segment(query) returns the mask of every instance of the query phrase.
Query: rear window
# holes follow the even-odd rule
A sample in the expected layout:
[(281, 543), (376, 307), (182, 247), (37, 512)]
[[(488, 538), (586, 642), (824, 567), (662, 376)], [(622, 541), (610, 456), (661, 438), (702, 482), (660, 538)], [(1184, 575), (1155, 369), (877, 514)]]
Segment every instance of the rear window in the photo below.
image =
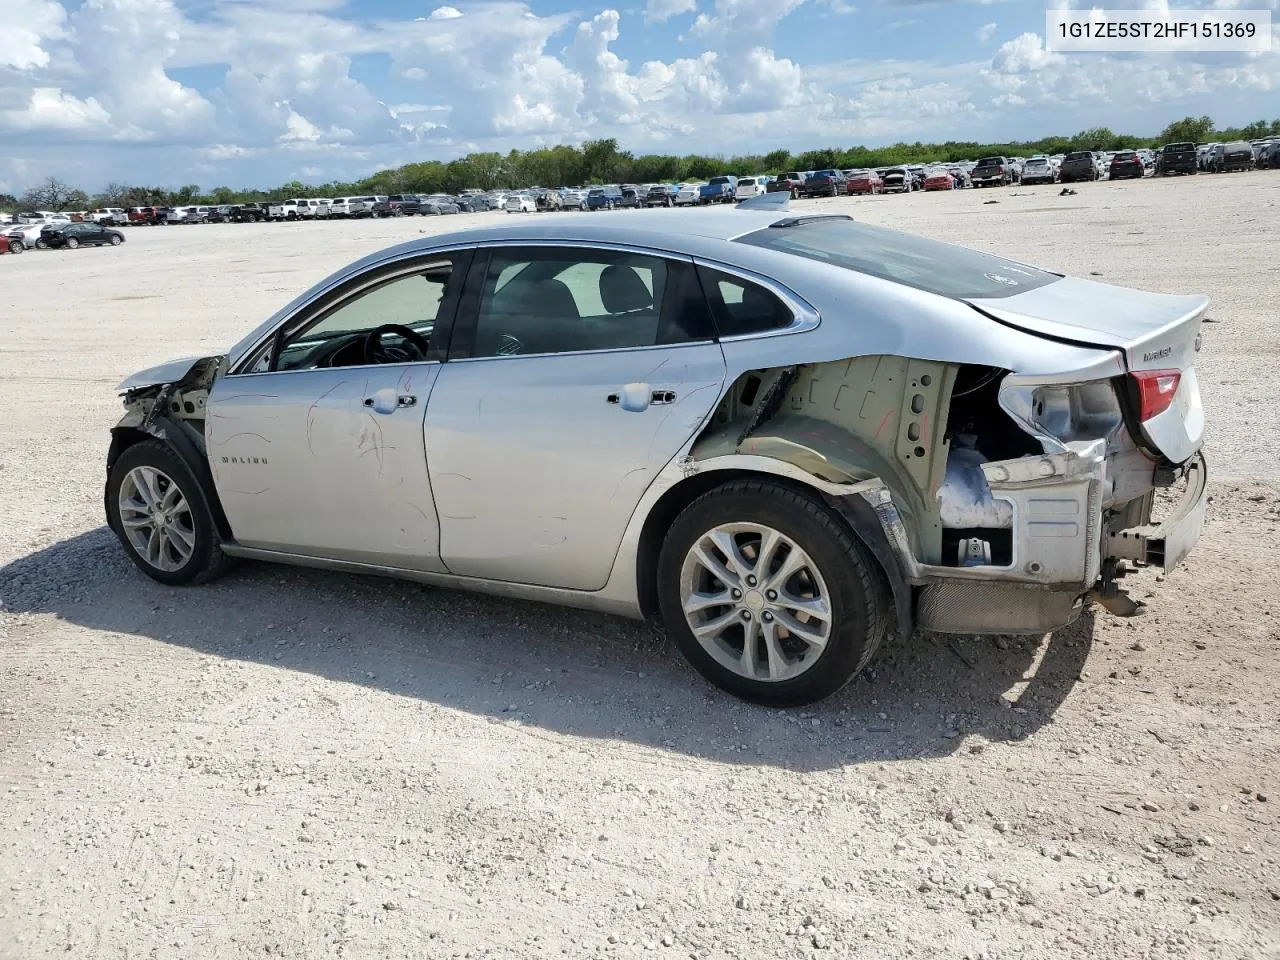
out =
[(779, 179), (789, 181), (794, 181), (802, 179), (801, 175), (796, 172), (790, 172), (782, 175)]
[(738, 186), (753, 186), (757, 183), (754, 178), (743, 178), (738, 181)]
[(730, 182), (728, 177), (723, 176), (719, 177), (713, 177), (709, 182), (709, 184), (714, 185), (726, 184)]
[(1001, 165), (1005, 162), (1003, 157), (987, 157), (979, 160), (977, 166), (997, 165)]
[(1004, 298), (1049, 284), (1059, 279), (1056, 275), (985, 253), (842, 218), (825, 218), (783, 227), (769, 227), (746, 235), (735, 241), (827, 263), (939, 295), (954, 298)]
[(1065, 158), (1065, 161), (1070, 161), (1087, 160), (1092, 159), (1092, 154), (1087, 152), (1077, 152), (1068, 154)]

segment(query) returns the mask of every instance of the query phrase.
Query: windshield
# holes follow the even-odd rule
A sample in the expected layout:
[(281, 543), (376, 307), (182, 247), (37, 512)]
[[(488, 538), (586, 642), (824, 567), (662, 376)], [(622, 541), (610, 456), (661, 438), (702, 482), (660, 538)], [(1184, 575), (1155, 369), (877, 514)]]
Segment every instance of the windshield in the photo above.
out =
[(1056, 275), (978, 251), (832, 216), (784, 227), (768, 227), (743, 236), (736, 241), (822, 262), (951, 298), (1004, 298), (1046, 285), (1059, 279)]

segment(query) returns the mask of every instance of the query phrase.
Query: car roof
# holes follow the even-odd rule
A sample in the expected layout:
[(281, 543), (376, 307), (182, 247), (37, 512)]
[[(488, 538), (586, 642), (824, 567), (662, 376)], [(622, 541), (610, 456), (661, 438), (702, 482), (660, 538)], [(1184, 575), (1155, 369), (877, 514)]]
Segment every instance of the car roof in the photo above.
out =
[(720, 210), (637, 210), (622, 218), (591, 218), (573, 215), (548, 215), (528, 222), (510, 223), (504, 220), (499, 225), (481, 226), (415, 240), (404, 246), (404, 252), (411, 252), (416, 247), (424, 251), (458, 242), (533, 241), (599, 242), (629, 244), (691, 254), (705, 249), (705, 240), (728, 241), (794, 215), (786, 212), (756, 211), (729, 208)]

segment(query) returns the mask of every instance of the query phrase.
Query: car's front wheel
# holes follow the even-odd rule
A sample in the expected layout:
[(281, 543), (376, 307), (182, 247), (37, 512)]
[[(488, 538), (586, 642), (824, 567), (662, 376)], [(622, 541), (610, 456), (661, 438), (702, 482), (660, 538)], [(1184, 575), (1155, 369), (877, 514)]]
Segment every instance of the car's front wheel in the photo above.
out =
[(875, 562), (838, 516), (814, 497), (792, 488), (766, 481), (734, 481), (696, 498), (676, 519), (665, 539), (659, 561), (659, 603), (669, 634), (695, 668), (717, 686), (746, 700), (786, 708), (818, 701), (842, 688), (864, 668), (886, 632), (888, 606), (887, 587)]
[(205, 582), (223, 573), (231, 562), (221, 551), (214, 521), (200, 485), (185, 462), (166, 445), (150, 439), (128, 447), (114, 463), (109, 478), (106, 499), (109, 524), (121, 540), (130, 559), (147, 575), (163, 583), (174, 585)]
[(120, 235), (116, 234), (112, 234), (110, 241), (111, 245), (116, 246), (120, 245), (123, 241), (124, 238)]

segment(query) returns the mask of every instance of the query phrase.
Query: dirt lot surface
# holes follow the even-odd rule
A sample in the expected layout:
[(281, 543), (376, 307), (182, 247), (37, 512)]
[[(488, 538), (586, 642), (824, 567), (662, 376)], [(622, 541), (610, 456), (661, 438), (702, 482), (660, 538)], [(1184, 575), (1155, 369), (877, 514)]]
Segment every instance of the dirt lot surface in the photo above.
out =
[(128, 372), (169, 358), (220, 351), (313, 281), (358, 256), (398, 240), (502, 215), (369, 222), (136, 229), (122, 248), (0, 257), (0, 958), (474, 957), (1258, 958), (1280, 956), (1280, 588), (1274, 561), (1280, 528), (1279, 260), (1268, 236), (1280, 212), (1280, 174), (1263, 173), (1079, 186), (1074, 197), (1047, 187), (811, 202), (1118, 284), (1212, 296), (1199, 371), (1208, 411), (1214, 499), (1201, 543), (1183, 568), (1129, 580), (1152, 612), (1126, 622), (1100, 612), (1051, 637), (896, 639), (846, 692), (804, 713), (751, 708), (709, 688), (647, 627), (609, 618), (367, 579), (249, 564), (207, 588), (166, 589), (140, 576), (101, 523), (106, 433), (121, 411), (112, 388)]

